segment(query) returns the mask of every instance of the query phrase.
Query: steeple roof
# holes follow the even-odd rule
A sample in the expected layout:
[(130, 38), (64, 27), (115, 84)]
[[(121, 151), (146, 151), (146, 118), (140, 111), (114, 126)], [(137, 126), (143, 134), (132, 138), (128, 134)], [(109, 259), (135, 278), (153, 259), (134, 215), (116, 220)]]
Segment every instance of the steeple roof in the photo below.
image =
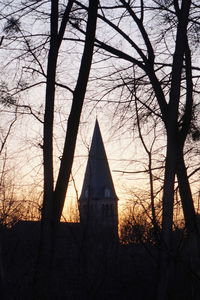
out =
[(93, 200), (99, 200), (107, 198), (108, 199), (117, 199), (110, 171), (106, 154), (101, 134), (99, 126), (97, 119), (96, 121), (93, 136), (86, 169), (83, 185), (81, 194), (80, 199), (85, 199), (89, 198)]

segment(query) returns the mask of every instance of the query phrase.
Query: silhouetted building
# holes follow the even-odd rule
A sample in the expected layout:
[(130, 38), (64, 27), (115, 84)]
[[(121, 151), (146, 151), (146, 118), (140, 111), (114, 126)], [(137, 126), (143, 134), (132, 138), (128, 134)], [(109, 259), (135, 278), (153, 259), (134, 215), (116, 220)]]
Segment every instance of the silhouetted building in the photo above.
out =
[(88, 236), (95, 239), (95, 237), (108, 240), (116, 239), (118, 236), (118, 199), (116, 195), (113, 182), (101, 134), (97, 119), (96, 121), (93, 136), (86, 169), (83, 184), (81, 195), (79, 201), (79, 205), (80, 219), (82, 230), (85, 230)]

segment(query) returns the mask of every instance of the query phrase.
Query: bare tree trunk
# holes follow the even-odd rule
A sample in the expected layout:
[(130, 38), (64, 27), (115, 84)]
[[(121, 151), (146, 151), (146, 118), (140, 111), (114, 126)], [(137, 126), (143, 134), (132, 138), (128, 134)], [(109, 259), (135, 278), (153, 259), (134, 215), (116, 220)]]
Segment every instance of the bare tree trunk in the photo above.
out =
[(190, 270), (195, 274), (199, 276), (200, 272), (200, 239), (195, 210), (194, 203), (189, 182), (186, 168), (183, 156), (183, 152), (179, 156), (177, 170), (177, 174), (179, 187), (179, 191), (182, 205), (187, 233), (187, 238), (185, 242), (185, 247), (188, 254), (187, 260), (188, 258), (187, 264)]
[(183, 156), (183, 153), (180, 153), (178, 158), (177, 171), (177, 175), (179, 187), (179, 191), (181, 199), (186, 227), (187, 230), (189, 234), (192, 233), (198, 234), (198, 229), (196, 220), (196, 216), (193, 199), (189, 182), (185, 164)]
[(41, 225), (40, 240), (36, 275), (36, 299), (39, 298), (45, 297), (46, 292), (48, 291), (49, 277), (51, 267), (53, 246), (53, 224), (52, 220), (53, 212), (53, 196), (54, 188), (53, 165), (53, 134), (54, 114), (55, 92), (55, 86), (57, 63), (59, 50), (71, 9), (74, 1), (70, 0), (63, 15), (59, 32), (58, 29), (58, 8), (59, 0), (52, 0), (51, 3), (50, 37), (50, 45), (48, 57), (47, 72), (46, 94), (45, 103), (44, 125), (43, 130), (43, 152), (44, 174), (44, 191), (42, 212)]
[(157, 296), (157, 300), (163, 300), (167, 299), (167, 289), (169, 278), (169, 274), (172, 261), (171, 244), (172, 231), (173, 217), (174, 193), (174, 185), (175, 179), (177, 158), (177, 154), (175, 140), (171, 138), (172, 139), (168, 139), (167, 148), (166, 160), (165, 169), (165, 174), (163, 194), (163, 207), (162, 222), (161, 243), (159, 269), (159, 278)]
[[(97, 18), (98, 0), (90, 0), (88, 11), (88, 20), (87, 24), (85, 45), (78, 78), (73, 97), (71, 112), (68, 120), (67, 129), (63, 153), (57, 182), (54, 192), (53, 165), (53, 123), (54, 113), (55, 91), (55, 86), (56, 68), (59, 49), (66, 26), (66, 20), (62, 20), (58, 33), (58, 0), (52, 1), (51, 22), (51, 37), (47, 71), (46, 101), (44, 123), (44, 147), (43, 151), (44, 155), (44, 196), (42, 213), (41, 232), (39, 255), (37, 278), (36, 279), (36, 299), (45, 298), (48, 292), (51, 273), (52, 260), (57, 228), (61, 216), (71, 171), (75, 148), (81, 113), (92, 61)], [(64, 14), (67, 19), (73, 3), (73, 1), (68, 1), (68, 13)]]
[(183, 152), (185, 141), (189, 131), (192, 119), (193, 105), (193, 89), (192, 68), (192, 64), (191, 53), (189, 45), (188, 40), (186, 40), (185, 54), (186, 82), (186, 94), (185, 109), (184, 114), (182, 120), (182, 127), (179, 133), (179, 149), (177, 169), (177, 175), (179, 187), (179, 192), (181, 199), (187, 233), (186, 246), (188, 253), (188, 262), (187, 262), (193, 273), (200, 273), (200, 257), (199, 253), (200, 247), (200, 240), (199, 231), (196, 218), (196, 214), (191, 190), (184, 159), (184, 154)]
[(58, 53), (57, 33), (58, 29), (58, 0), (54, 0), (56, 1), (52, 1), (51, 12), (51, 33), (50, 46), (48, 58), (47, 73), (46, 95), (45, 104), (44, 124), (43, 133), (43, 152), (44, 174), (44, 189), (43, 202), (41, 224), (40, 241), (36, 274), (36, 299), (39, 298), (44, 297), (48, 289), (49, 272), (51, 263), (52, 251), (52, 221), (53, 199), (54, 180), (53, 177), (53, 127), (54, 113), (55, 91), (55, 82)]
[(187, 39), (186, 43), (185, 52), (186, 79), (186, 98), (185, 109), (182, 121), (182, 127), (179, 133), (179, 149), (177, 169), (177, 175), (179, 187), (179, 191), (182, 203), (184, 215), (186, 226), (188, 233), (193, 233), (198, 234), (198, 228), (196, 222), (196, 218), (194, 204), (191, 191), (184, 159), (184, 155), (183, 151), (186, 138), (188, 134), (190, 127), (192, 118), (193, 106), (193, 87), (192, 72), (191, 53)]
[(74, 154), (80, 119), (82, 109), (87, 86), (91, 66), (94, 46), (98, 6), (99, 0), (90, 0), (88, 11), (88, 20), (86, 32), (85, 44), (78, 78), (74, 93), (71, 110), (68, 121), (65, 141), (61, 163), (57, 180), (54, 195), (55, 206), (54, 207), (54, 222), (59, 223), (62, 212), (69, 181), (70, 177)]
[(176, 44), (173, 56), (172, 73), (171, 88), (170, 90), (167, 119), (165, 123), (167, 134), (167, 150), (165, 170), (165, 174), (163, 196), (163, 206), (161, 246), (160, 265), (160, 269), (157, 299), (159, 300), (163, 300), (167, 299), (167, 289), (170, 267), (172, 262), (171, 255), (171, 242), (173, 218), (174, 192), (175, 177), (177, 168), (178, 158), (178, 142), (179, 123), (178, 123), (180, 99), (181, 95), (181, 90), (182, 70), (187, 47), (187, 27), (191, 1), (182, 1), (179, 9), (174, 1), (174, 5), (177, 15), (178, 21), (176, 37)]

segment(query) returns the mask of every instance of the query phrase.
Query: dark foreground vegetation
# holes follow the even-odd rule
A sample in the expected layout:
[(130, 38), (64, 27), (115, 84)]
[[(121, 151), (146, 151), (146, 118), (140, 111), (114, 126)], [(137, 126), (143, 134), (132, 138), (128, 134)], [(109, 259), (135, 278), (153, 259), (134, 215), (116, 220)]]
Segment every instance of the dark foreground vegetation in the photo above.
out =
[[(159, 256), (159, 246), (151, 240), (141, 241), (137, 240), (126, 244), (115, 242), (105, 242), (93, 239), (87, 240), (82, 238), (79, 224), (75, 223), (61, 223), (54, 254), (54, 260), (47, 276), (47, 286), (48, 292), (45, 291), (45, 299), (100, 299), (131, 299), (146, 300), (155, 299), (157, 287), (159, 270), (158, 266)], [(3, 299), (40, 299), (37, 295), (34, 279), (36, 268), (39, 240), (39, 234), (40, 222), (18, 222), (15, 226), (9, 229), (1, 228), (2, 248), (2, 258), (4, 274), (2, 283)], [(169, 270), (170, 274), (170, 278), (167, 289), (168, 293), (168, 299), (177, 300), (199, 299), (200, 295), (200, 281), (197, 262), (196, 265), (197, 272), (191, 271), (185, 244), (187, 238), (182, 230), (176, 230), (173, 233), (173, 238), (174, 252), (170, 254), (173, 256)]]

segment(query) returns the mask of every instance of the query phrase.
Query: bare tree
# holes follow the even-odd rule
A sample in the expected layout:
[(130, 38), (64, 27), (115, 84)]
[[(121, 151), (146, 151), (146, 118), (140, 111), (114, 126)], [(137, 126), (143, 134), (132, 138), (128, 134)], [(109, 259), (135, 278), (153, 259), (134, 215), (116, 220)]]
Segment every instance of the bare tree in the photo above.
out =
[[(43, 146), (44, 168), (44, 196), (42, 212), (42, 225), (39, 260), (39, 280), (41, 288), (41, 277), (43, 283), (46, 283), (49, 268), (52, 257), (53, 245), (55, 238), (56, 229), (61, 217), (63, 207), (68, 184), (70, 177), (78, 130), (82, 108), (88, 80), (92, 59), (96, 26), (98, 1), (89, 1), (88, 18), (85, 42), (77, 83), (73, 92), (73, 97), (70, 115), (69, 115), (65, 141), (58, 176), (54, 190), (53, 167), (53, 125), (54, 113), (55, 91), (56, 66), (59, 50), (72, 7), (73, 1), (69, 1), (63, 16), (59, 30), (58, 27), (58, 1), (52, 1), (51, 12), (51, 36), (47, 70), (47, 79), (44, 124), (44, 142)], [(43, 290), (45, 289), (43, 285)]]
[[(169, 263), (171, 260), (171, 240), (173, 221), (175, 179), (177, 175), (184, 214), (188, 234), (190, 239), (198, 241), (198, 230), (193, 200), (184, 159), (184, 146), (190, 130), (192, 122), (195, 96), (198, 92), (197, 83), (194, 88), (195, 78), (199, 78), (198, 72), (198, 68), (192, 65), (190, 34), (192, 15), (198, 8), (195, 3), (188, 1), (153, 1), (149, 4), (145, 4), (143, 0), (139, 2), (121, 0), (109, 5), (102, 3), (101, 14), (98, 15), (99, 19), (112, 30), (113, 34), (107, 38), (111, 43), (100, 38), (96, 40), (96, 47), (104, 50), (105, 55), (110, 54), (110, 59), (116, 62), (115, 68), (106, 78), (117, 77), (118, 81), (111, 91), (121, 88), (121, 95), (127, 93), (132, 97), (133, 92), (135, 85), (140, 91), (140, 97), (136, 100), (146, 109), (149, 116), (153, 114), (159, 117), (165, 129), (166, 137), (166, 157), (162, 204), (163, 204), (162, 225), (162, 241), (160, 267), (160, 282), (158, 292), (158, 299), (166, 299), (167, 286), (169, 275)], [(150, 31), (153, 20), (149, 20), (153, 16), (166, 11), (173, 20), (172, 34), (171, 39), (167, 38), (167, 33), (166, 22), (160, 32)], [(190, 250), (191, 257), (198, 255), (198, 246), (192, 246)], [(124, 91), (125, 82), (129, 87), (129, 91)], [(165, 56), (168, 61), (163, 63)], [(124, 61), (124, 67), (119, 62)], [(126, 102), (130, 101), (126, 95)], [(126, 26), (129, 19), (130, 25)], [(172, 46), (168, 49), (168, 43)], [(108, 94), (107, 90), (104, 95)], [(111, 10), (115, 12), (111, 14)]]

